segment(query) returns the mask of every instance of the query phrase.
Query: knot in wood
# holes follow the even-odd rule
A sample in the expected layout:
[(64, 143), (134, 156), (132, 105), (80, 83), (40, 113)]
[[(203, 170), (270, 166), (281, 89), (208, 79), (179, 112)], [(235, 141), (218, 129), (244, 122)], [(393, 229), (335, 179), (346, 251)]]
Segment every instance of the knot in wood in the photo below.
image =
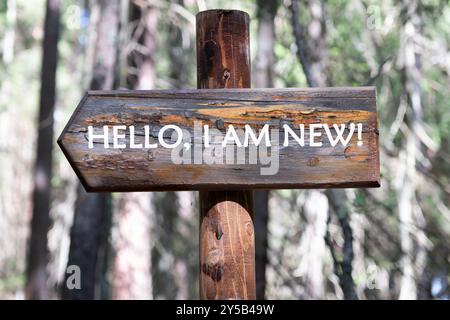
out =
[(222, 251), (219, 249), (213, 249), (207, 255), (205, 263), (202, 264), (202, 272), (206, 274), (211, 277), (212, 280), (217, 281), (215, 282), (220, 281), (224, 272), (224, 267), (222, 261), (221, 263)]
[(226, 81), (231, 77), (231, 73), (229, 69), (224, 69), (223, 75), (223, 79)]

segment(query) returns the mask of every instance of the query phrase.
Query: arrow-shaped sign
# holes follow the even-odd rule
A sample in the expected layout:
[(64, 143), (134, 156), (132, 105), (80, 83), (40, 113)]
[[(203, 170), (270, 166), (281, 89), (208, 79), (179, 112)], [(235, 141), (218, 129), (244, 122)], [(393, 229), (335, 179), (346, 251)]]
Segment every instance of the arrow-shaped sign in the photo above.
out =
[(361, 88), (265, 89), (178, 90), (172, 91), (89, 91), (82, 100), (58, 140), (60, 146), (85, 187), (89, 191), (143, 191), (166, 190), (312, 188), (345, 187), (379, 187), (379, 154), (375, 88)]

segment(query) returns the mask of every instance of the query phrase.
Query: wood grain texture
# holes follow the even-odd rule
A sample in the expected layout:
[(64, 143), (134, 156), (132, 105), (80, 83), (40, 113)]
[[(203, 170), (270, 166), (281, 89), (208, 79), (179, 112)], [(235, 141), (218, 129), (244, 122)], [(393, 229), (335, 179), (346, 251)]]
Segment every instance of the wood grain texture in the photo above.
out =
[[(90, 91), (81, 102), (58, 141), (62, 149), (88, 191), (129, 191), (251, 189), (361, 187), (379, 187), (378, 135), (375, 88), (360, 88), (269, 89), (217, 89), (162, 91)], [(175, 124), (193, 134), (194, 121), (199, 121), (223, 132), (231, 124), (238, 130), (248, 124), (256, 131), (266, 124), (273, 128), (280, 128), (285, 124), (298, 131), (298, 124), (322, 123), (331, 124), (363, 123), (362, 147), (356, 147), (357, 137), (356, 133), (346, 148), (340, 144), (332, 147), (327, 139), (322, 139), (323, 147), (302, 147), (292, 140), (288, 146), (280, 148), (279, 170), (276, 175), (260, 175), (261, 164), (174, 164), (171, 159), (171, 150), (160, 147), (156, 149), (105, 149), (102, 143), (95, 143), (93, 149), (88, 149), (87, 128), (91, 124), (99, 134), (103, 125), (134, 125), (136, 129), (136, 143), (144, 141), (144, 125), (150, 125), (153, 135), (164, 125)], [(128, 146), (129, 135), (124, 139)]]
[(249, 17), (247, 13), (236, 10), (209, 10), (198, 13), (196, 18), (197, 54), (197, 86), (199, 89), (226, 88), (248, 88), (251, 86), (250, 63)]
[(253, 212), (253, 197), (252, 192), (248, 191), (200, 191), (200, 299), (256, 299), (255, 275), (255, 258)]
[[(200, 248), (200, 299), (256, 299), (255, 270), (255, 248), (253, 218), (253, 191), (249, 190), (228, 191), (209, 191), (199, 192), (200, 212), (200, 232), (199, 236)], [(210, 88), (247, 88), (251, 86), (249, 30), (249, 16), (245, 12), (237, 11), (210, 10), (197, 14), (197, 85), (199, 89)], [(225, 128), (223, 114), (218, 116), (214, 122), (218, 128)], [(213, 111), (214, 105), (208, 105), (207, 113)]]

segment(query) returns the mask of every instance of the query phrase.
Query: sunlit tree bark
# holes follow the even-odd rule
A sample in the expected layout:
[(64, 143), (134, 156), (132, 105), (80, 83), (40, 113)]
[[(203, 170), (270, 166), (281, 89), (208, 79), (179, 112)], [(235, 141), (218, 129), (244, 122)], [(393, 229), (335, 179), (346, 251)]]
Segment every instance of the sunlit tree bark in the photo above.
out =
[[(297, 54), (304, 71), (309, 86), (330, 86), (332, 83), (327, 64), (326, 36), (325, 13), (325, 2), (322, 0), (311, 0), (305, 1), (305, 8), (309, 9), (310, 21), (306, 26), (300, 22), (299, 11), (299, 0), (293, 0), (290, 7), (293, 31), (297, 47)], [(334, 264), (335, 273), (339, 279), (340, 286), (343, 292), (345, 299), (357, 299), (354, 283), (352, 276), (353, 242), (352, 230), (350, 224), (350, 212), (346, 204), (346, 196), (344, 190), (330, 189), (324, 192), (328, 199), (329, 205), (329, 215), (332, 211), (337, 215), (341, 228), (344, 241), (343, 250), (343, 259), (339, 261), (335, 251), (335, 247), (329, 233), (326, 234), (326, 242), (330, 249)], [(312, 193), (319, 191), (308, 191)], [(328, 223), (332, 220), (329, 218)]]
[[(153, 299), (153, 294), (151, 250), (154, 242), (152, 237), (153, 231), (154, 212), (153, 203), (154, 195), (150, 193), (124, 193), (120, 195), (117, 221), (118, 235), (116, 246), (116, 255), (114, 267), (114, 299)], [(131, 39), (127, 45), (134, 49), (129, 54), (129, 60), (135, 70), (135, 76), (129, 76), (127, 85), (129, 88), (137, 90), (154, 89), (156, 80), (155, 69), (156, 38), (159, 12), (157, 8), (140, 3), (139, 5), (131, 1), (130, 10), (130, 22), (135, 25)]]

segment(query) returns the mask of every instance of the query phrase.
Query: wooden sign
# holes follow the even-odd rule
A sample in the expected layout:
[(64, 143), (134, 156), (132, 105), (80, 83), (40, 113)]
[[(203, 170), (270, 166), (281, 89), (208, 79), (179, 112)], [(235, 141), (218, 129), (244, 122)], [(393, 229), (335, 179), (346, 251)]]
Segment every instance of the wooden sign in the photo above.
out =
[(215, 89), (163, 91), (91, 91), (83, 98), (58, 140), (59, 144), (87, 191), (132, 191), (250, 189), (368, 187), (379, 187), (379, 150), (375, 87), (355, 88), (267, 89)]

